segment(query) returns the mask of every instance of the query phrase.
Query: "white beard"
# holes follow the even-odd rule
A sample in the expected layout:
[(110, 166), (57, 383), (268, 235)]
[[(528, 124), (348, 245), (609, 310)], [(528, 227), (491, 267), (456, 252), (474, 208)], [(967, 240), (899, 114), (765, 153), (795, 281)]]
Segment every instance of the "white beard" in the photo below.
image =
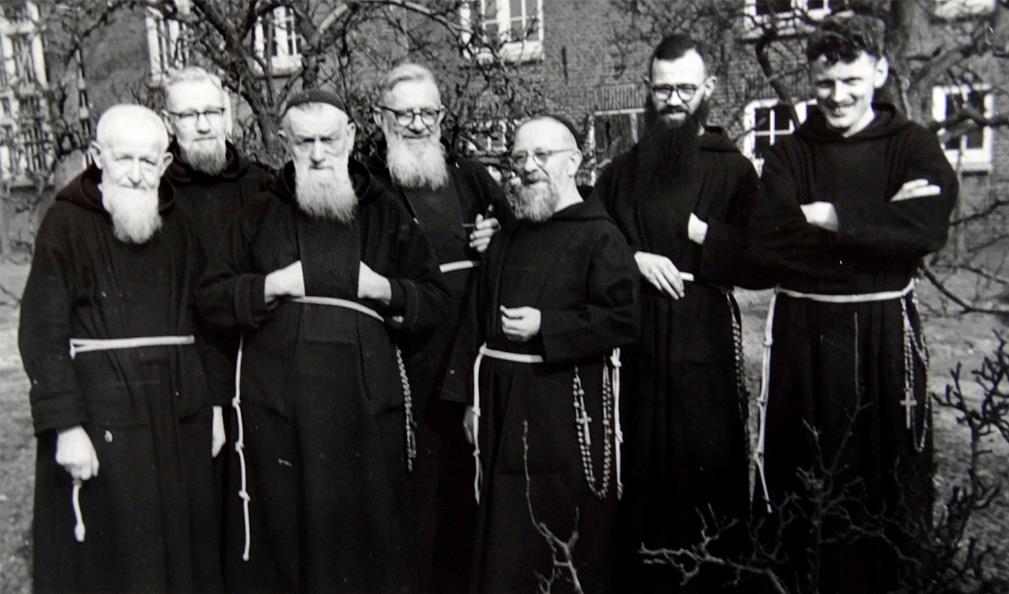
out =
[(554, 188), (552, 184), (544, 185), (529, 186), (519, 185), (507, 194), (507, 198), (513, 214), (517, 219), (535, 222), (542, 222), (548, 220), (553, 214), (561, 196)]
[(296, 197), (299, 207), (310, 216), (325, 219), (334, 219), (346, 223), (353, 220), (358, 200), (348, 173), (346, 157), (334, 170), (323, 169), (319, 170), (313, 169), (300, 170), (296, 163), (295, 167)]
[(437, 189), (446, 185), (448, 178), (444, 147), (436, 137), (430, 135), (423, 140), (405, 140), (401, 137), (390, 135), (387, 139), (387, 165), (393, 181), (400, 186), (411, 189), (424, 188)]
[(142, 244), (148, 241), (161, 226), (162, 220), (159, 211), (158, 189), (153, 189), (124, 187), (111, 183), (102, 183), (102, 204), (112, 219), (114, 236), (121, 241), (127, 243)]
[(222, 137), (212, 144), (194, 141), (189, 147), (179, 143), (180, 154), (183, 161), (195, 170), (208, 175), (217, 175), (223, 171), (227, 163), (225, 142)]

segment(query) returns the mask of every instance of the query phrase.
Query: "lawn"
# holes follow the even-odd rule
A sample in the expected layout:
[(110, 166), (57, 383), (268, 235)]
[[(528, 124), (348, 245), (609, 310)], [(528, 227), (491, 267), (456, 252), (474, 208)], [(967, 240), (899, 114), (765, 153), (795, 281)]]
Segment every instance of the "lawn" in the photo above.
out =
[[(31, 524), (31, 497), (34, 472), (34, 445), (27, 395), (28, 383), (22, 370), (16, 344), (17, 308), (0, 305), (0, 411), (0, 514), (0, 592), (17, 594), (30, 592)], [(949, 372), (959, 360), (967, 370), (976, 368), (985, 354), (990, 353), (997, 342), (993, 330), (1000, 328), (1008, 338), (1009, 330), (994, 317), (980, 314), (956, 315), (944, 300), (926, 285), (920, 292), (931, 354), (930, 390), (941, 393), (949, 380)], [(951, 412), (937, 407), (934, 415), (939, 473), (936, 479), (937, 489), (942, 496), (962, 477), (962, 467), (967, 453), (966, 434)], [(987, 513), (977, 518), (973, 530), (982, 540), (996, 545), (1000, 552), (989, 561), (992, 569), (1009, 578), (1009, 498), (1003, 493)], [(744, 315), (744, 339), (749, 383), (754, 387), (759, 366), (761, 334), (768, 293), (741, 293), (740, 299)], [(1005, 476), (1009, 447), (1001, 438), (993, 438), (987, 444), (993, 451), (987, 472)], [(25, 275), (25, 267), (5, 263), (0, 270), (0, 284), (18, 294)]]

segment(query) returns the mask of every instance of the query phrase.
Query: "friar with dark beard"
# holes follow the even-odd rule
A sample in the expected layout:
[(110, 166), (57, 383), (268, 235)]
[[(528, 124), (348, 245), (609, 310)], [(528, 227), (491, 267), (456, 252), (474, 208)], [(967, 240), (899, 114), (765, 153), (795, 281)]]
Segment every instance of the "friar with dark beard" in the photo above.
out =
[(41, 224), (20, 313), (19, 344), (24, 367), (31, 381), (30, 401), (37, 443), (33, 529), (33, 584), (35, 592), (220, 592), (219, 536), (207, 528), (214, 525), (212, 457), (220, 451), (204, 367), (204, 338), (195, 322), (194, 292), (202, 266), (200, 244), (184, 212), (175, 205), (172, 189), (160, 179), (171, 159), (165, 127), (155, 112), (137, 105), (117, 105), (100, 117), (91, 151), (94, 164), (60, 191)]
[(225, 542), (224, 563), (226, 587), (234, 592), (400, 592), (414, 589), (414, 552), (410, 537), (408, 477), (416, 458), (415, 409), (397, 343), (405, 333), (426, 331), (442, 321), (449, 300), (432, 248), (410, 213), (350, 155), (356, 131), (340, 98), (328, 91), (312, 90), (293, 95), (285, 107), (281, 123), (282, 136), (291, 158), (271, 186), (247, 201), (202, 282), (198, 298), (202, 315), (217, 326), (240, 329), (243, 339), (234, 409), (240, 437), (234, 451), (242, 471), (229, 487), (226, 503), (230, 530)]
[(558, 117), (545, 115), (526, 120), (516, 130), (510, 159), (517, 176), (512, 200), (516, 221), (505, 225), (488, 249), (479, 284), (482, 346), (477, 350), (473, 373), (479, 386), (468, 410), (466, 428), (478, 462), (475, 494), (480, 503), (474, 561), (473, 591), (488, 594), (538, 591), (539, 579), (554, 569), (555, 550), (541, 535), (529, 512), (563, 539), (577, 531), (578, 540), (573, 559), (583, 593), (621, 592), (614, 580), (614, 526), (619, 489), (617, 400), (613, 391), (613, 349), (630, 343), (637, 334), (637, 275), (627, 242), (597, 201), (584, 201), (574, 180), (583, 159), (571, 124)]
[(411, 478), (416, 524), (420, 592), (447, 593), (468, 591), (468, 564), (458, 562), (470, 552), (476, 508), (466, 495), (472, 480), (472, 466), (460, 427), (464, 403), (470, 394), (467, 370), (470, 362), (458, 345), (470, 342), (477, 325), (474, 296), (481, 256), (498, 225), (497, 218), (508, 214), (502, 191), (481, 164), (448, 154), (440, 136), (444, 110), (435, 78), (428, 68), (415, 63), (403, 63), (391, 69), (380, 81), (373, 116), (384, 135), (384, 145), (368, 166), (384, 182), (417, 220), (434, 247), (451, 296), (448, 322), (404, 342), (407, 370), (418, 412), (418, 456), (416, 469)]
[(667, 565), (644, 564), (639, 552), (643, 546), (652, 549), (689, 547), (700, 542), (704, 519), (736, 523), (736, 531), (719, 540), (717, 551), (730, 556), (741, 544), (749, 503), (746, 430), (747, 398), (742, 373), (739, 312), (732, 293), (733, 285), (758, 285), (763, 282), (747, 259), (745, 225), (759, 189), (754, 167), (718, 129), (706, 127), (707, 106), (717, 80), (707, 71), (702, 47), (684, 35), (665, 37), (652, 54), (646, 84), (648, 129), (639, 143), (603, 171), (594, 192), (614, 218), (632, 247), (642, 282), (641, 310), (643, 335), (626, 352), (623, 383), (625, 492), (621, 509), (621, 585), (629, 592), (718, 592), (723, 576), (706, 566), (683, 587), (680, 574)]

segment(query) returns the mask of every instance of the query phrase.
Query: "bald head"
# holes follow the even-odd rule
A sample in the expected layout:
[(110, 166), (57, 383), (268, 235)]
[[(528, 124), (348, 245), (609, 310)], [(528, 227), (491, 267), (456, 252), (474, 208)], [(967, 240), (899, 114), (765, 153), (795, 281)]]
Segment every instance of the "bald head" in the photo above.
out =
[(570, 124), (556, 116), (542, 115), (528, 119), (517, 128), (511, 153), (511, 159), (516, 175), (513, 191), (508, 197), (513, 213), (517, 218), (535, 221), (544, 221), (559, 210), (581, 201), (575, 178), (582, 159), (574, 131)]
[(110, 143), (120, 142), (125, 139), (134, 140), (144, 139), (159, 143), (156, 145), (163, 151), (168, 148), (169, 140), (168, 133), (162, 120), (155, 112), (143, 106), (130, 104), (120, 104), (112, 107), (105, 111), (99, 120), (97, 126), (95, 140), (100, 146), (106, 146)]

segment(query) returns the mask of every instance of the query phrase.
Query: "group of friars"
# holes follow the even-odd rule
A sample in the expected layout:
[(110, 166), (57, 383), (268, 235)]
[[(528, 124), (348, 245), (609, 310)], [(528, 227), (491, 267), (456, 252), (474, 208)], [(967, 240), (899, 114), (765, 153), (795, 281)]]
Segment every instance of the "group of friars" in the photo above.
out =
[[(646, 129), (637, 145), (605, 167), (591, 193), (575, 183), (583, 156), (575, 130), (561, 116), (537, 115), (519, 124), (507, 159), (513, 174), (504, 192), (481, 164), (447, 153), (439, 133), (445, 113), (432, 72), (416, 63), (400, 64), (382, 77), (372, 115), (385, 140), (368, 163), (353, 159), (356, 126), (338, 95), (306, 89), (286, 102), (279, 133), (291, 159), (276, 175), (257, 165), (227, 140), (228, 99), (218, 77), (192, 66), (170, 76), (162, 115), (136, 105), (113, 106), (99, 118), (89, 168), (60, 191), (41, 225), (21, 310), (19, 344), (28, 376), (37, 447), (33, 543), (35, 592), (616, 592), (752, 592), (762, 587), (710, 562), (688, 571), (674, 554), (703, 547), (712, 559), (751, 559), (763, 533), (778, 540), (771, 571), (793, 591), (884, 592), (896, 587), (915, 526), (930, 517), (932, 452), (923, 337), (912, 285), (921, 257), (942, 247), (958, 183), (934, 134), (874, 98), (889, 68), (873, 25), (862, 17), (828, 18), (807, 41), (809, 76), (819, 109), (767, 153), (761, 176), (707, 115), (716, 84), (702, 46), (682, 34), (662, 39), (647, 65)], [(743, 378), (740, 318), (732, 287), (773, 287), (753, 448), (747, 438), (748, 396)], [(824, 484), (844, 500), (837, 515), (813, 526), (805, 519), (811, 490)], [(852, 522), (886, 518), (883, 530), (851, 530)]]

